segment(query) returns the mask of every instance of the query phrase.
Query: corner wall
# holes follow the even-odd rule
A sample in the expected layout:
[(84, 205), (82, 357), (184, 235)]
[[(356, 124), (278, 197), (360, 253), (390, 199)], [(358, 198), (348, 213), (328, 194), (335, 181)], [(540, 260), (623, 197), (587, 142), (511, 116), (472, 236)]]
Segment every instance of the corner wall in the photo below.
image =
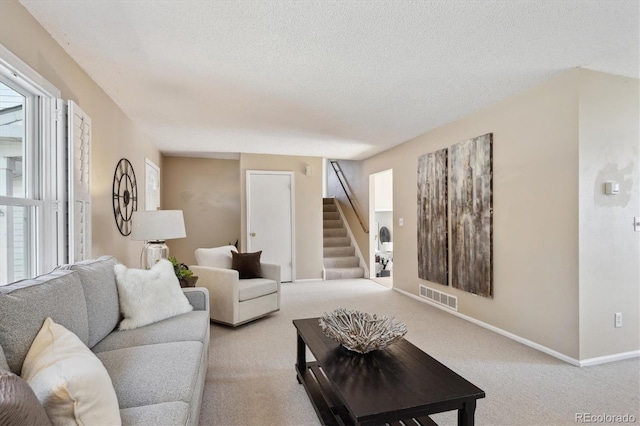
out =
[(162, 173), (162, 201), (163, 209), (183, 211), (187, 237), (168, 241), (171, 256), (188, 265), (196, 264), (194, 252), (198, 248), (216, 247), (234, 243), (240, 239), (241, 220), (240, 197), (240, 164), (238, 160), (174, 157), (164, 157)]
[(144, 177), (145, 156), (162, 168), (162, 157), (148, 136), (141, 132), (122, 111), (24, 8), (17, 0), (0, 0), (0, 42), (61, 91), (63, 100), (73, 100), (92, 118), (92, 153), (91, 157), (92, 199), (92, 257), (107, 254), (113, 255), (129, 266), (138, 267), (143, 242), (134, 242), (120, 234), (114, 220), (112, 202), (112, 186), (114, 170), (120, 158), (127, 158), (132, 164), (136, 173), (139, 209), (144, 209), (145, 190)]
[[(579, 126), (580, 225), (579, 242), (580, 310), (580, 358), (585, 359), (640, 350), (640, 232), (633, 232), (633, 216), (640, 216), (640, 134), (639, 81), (634, 79), (585, 70), (580, 73)], [(620, 195), (604, 195), (605, 181), (617, 181), (620, 185)], [(622, 313), (623, 323), (622, 328), (614, 328), (614, 315), (617, 311)]]
[[(241, 248), (246, 247), (246, 170), (276, 171), (294, 171), (295, 201), (295, 215), (294, 222), (295, 232), (296, 280), (311, 279), (321, 279), (323, 268), (322, 256), (323, 252), (322, 209), (322, 159), (318, 157), (304, 157), (252, 154), (241, 154), (240, 163), (241, 218)], [(307, 177), (304, 173), (307, 164), (311, 165), (312, 175)]]
[[(427, 285), (458, 297), (460, 313), (527, 339), (573, 358), (579, 358), (578, 253), (578, 105), (579, 71), (575, 70), (561, 75), (540, 86), (507, 99), (474, 114), (443, 126), (362, 162), (361, 180), (367, 179), (370, 174), (393, 168), (394, 228), (394, 287), (418, 296), (417, 260), (417, 165), (419, 156), (489, 132), (493, 133), (494, 147), (494, 227), (494, 299), (483, 298), (450, 287), (424, 281)], [(360, 199), (368, 199), (368, 193), (358, 193)], [(404, 226), (399, 226), (399, 218), (404, 218)]]

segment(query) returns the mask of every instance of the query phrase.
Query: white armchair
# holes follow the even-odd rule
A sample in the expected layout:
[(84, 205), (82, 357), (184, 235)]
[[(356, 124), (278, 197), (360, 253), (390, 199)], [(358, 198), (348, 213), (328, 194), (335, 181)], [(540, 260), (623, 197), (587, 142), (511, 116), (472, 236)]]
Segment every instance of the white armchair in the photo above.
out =
[(231, 251), (237, 251), (235, 247), (230, 245), (216, 248), (200, 248), (195, 251), (195, 255), (198, 265), (189, 266), (198, 278), (197, 285), (208, 289), (210, 296), (210, 317), (213, 321), (230, 325), (234, 327), (265, 316), (280, 310), (280, 265), (260, 263), (260, 278), (240, 279), (238, 271), (232, 269), (232, 256)]

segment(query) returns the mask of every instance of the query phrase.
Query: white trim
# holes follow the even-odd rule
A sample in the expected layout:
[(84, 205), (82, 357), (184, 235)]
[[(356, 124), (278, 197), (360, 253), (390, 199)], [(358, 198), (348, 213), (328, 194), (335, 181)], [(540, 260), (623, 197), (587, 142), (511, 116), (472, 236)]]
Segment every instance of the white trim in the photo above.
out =
[(640, 357), (640, 351), (634, 351), (615, 354), (599, 357), (582, 360), (575, 359), (549, 348), (504, 330), (476, 319), (451, 310), (431, 302), (418, 296), (397, 288), (392, 289), (402, 294), (411, 298), (430, 305), (450, 314), (451, 314), (492, 331), (523, 344), (559, 359), (575, 366), (581, 367), (590, 366), (637, 357)]
[[(375, 179), (377, 175), (390, 172), (393, 178), (393, 168), (392, 168), (369, 174), (369, 222), (370, 226), (368, 235), (369, 251), (369, 261), (372, 266), (370, 273), (370, 278), (372, 279), (376, 278), (376, 268), (372, 265), (375, 265), (375, 256), (379, 246), (377, 238), (379, 226), (376, 221), (376, 217), (375, 216), (376, 212), (393, 212), (394, 208), (388, 209), (382, 209), (376, 210), (376, 196)], [(393, 205), (393, 184), (392, 187), (392, 196), (391, 201)], [(371, 224), (376, 224), (375, 232)], [(393, 277), (390, 284), (393, 289)]]
[(320, 282), (325, 281), (321, 278), (312, 278), (308, 279), (298, 279), (295, 281), (296, 283), (307, 282)]
[[(57, 247), (57, 264), (64, 264), (68, 259), (67, 246), (68, 195), (68, 184), (66, 179), (56, 179), (54, 209), (56, 211)], [(63, 112), (66, 111), (66, 103), (61, 99), (52, 99), (52, 112), (51, 135), (56, 139), (55, 167), (59, 176), (66, 169), (67, 161), (66, 122), (63, 118)]]
[(10, 79), (23, 86), (27, 85), (29, 89), (49, 97), (59, 98), (61, 94), (60, 90), (44, 78), (37, 72), (8, 49), (4, 45), (0, 43), (0, 71)]
[(45, 202), (41, 200), (37, 199), (26, 198), (12, 197), (0, 196), (0, 204), (3, 205), (22, 207), (27, 207), (31, 206), (40, 207), (44, 206)]
[[(145, 158), (145, 210), (155, 210), (160, 209), (161, 205), (161, 177), (160, 168), (153, 161), (146, 157)], [(158, 188), (157, 190), (158, 200), (157, 206), (150, 208), (152, 206), (146, 205), (149, 200), (147, 193), (148, 188), (147, 181), (147, 176), (148, 168), (156, 172), (157, 172)]]
[(588, 366), (592, 366), (611, 362), (640, 357), (640, 350), (632, 351), (614, 354), (604, 356), (585, 359), (580, 361), (580, 367)]
[(364, 272), (364, 277), (369, 279), (369, 269), (360, 250), (354, 235), (344, 214), (336, 197), (330, 197), (334, 198), (334, 202), (340, 215), (344, 225), (355, 249), (355, 254), (359, 259), (359, 266), (363, 268)]
[[(91, 252), (92, 248), (92, 213), (91, 178), (92, 120), (74, 101), (69, 100), (67, 104), (67, 181), (69, 186), (68, 191), (68, 227), (67, 231), (68, 255), (68, 262), (72, 263), (92, 258)], [(87, 158), (86, 164), (81, 157), (79, 170), (76, 162), (77, 148), (83, 156)], [(82, 244), (78, 245), (76, 239), (78, 235), (82, 235)], [(76, 130), (76, 119), (80, 120), (80, 129)], [(82, 206), (80, 213), (75, 210), (78, 205)]]
[(288, 175), (290, 178), (290, 203), (291, 225), (291, 283), (296, 282), (296, 266), (295, 225), (296, 221), (295, 212), (295, 175), (293, 171), (274, 171), (252, 170), (246, 170), (245, 180), (246, 188), (245, 198), (246, 200), (246, 214), (245, 239), (247, 248), (247, 252), (251, 250), (250, 238), (250, 176), (254, 174), (257, 175)]
[[(375, 220), (375, 174), (369, 174), (369, 224), (375, 224), (375, 231), (371, 231), (374, 227), (370, 226), (368, 237), (369, 255), (369, 264), (371, 265), (370, 274), (366, 274), (372, 279), (376, 277), (375, 257), (377, 245), (377, 240), (376, 236), (378, 232), (378, 225)], [(391, 287), (393, 288), (393, 283)]]

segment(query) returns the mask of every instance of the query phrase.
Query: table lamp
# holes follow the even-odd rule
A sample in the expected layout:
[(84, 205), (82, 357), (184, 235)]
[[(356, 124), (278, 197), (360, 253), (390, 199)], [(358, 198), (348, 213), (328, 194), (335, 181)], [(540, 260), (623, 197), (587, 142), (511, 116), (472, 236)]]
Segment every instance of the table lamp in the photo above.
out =
[(183, 214), (182, 210), (152, 210), (146, 211), (134, 212), (132, 216), (132, 226), (131, 239), (137, 241), (144, 241), (146, 242), (142, 250), (141, 257), (141, 267), (145, 269), (150, 269), (155, 263), (161, 259), (168, 259), (169, 255), (169, 248), (166, 244), (166, 240), (170, 239), (185, 238), (186, 236)]

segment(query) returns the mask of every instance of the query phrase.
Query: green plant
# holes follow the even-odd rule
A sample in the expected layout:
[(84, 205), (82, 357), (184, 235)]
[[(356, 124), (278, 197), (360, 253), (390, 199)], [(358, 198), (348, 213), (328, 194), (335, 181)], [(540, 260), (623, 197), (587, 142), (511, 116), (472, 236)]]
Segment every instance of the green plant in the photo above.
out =
[(193, 276), (193, 271), (189, 270), (188, 266), (183, 263), (178, 262), (175, 257), (169, 257), (168, 260), (172, 263), (174, 270), (176, 276), (179, 280), (189, 278)]

